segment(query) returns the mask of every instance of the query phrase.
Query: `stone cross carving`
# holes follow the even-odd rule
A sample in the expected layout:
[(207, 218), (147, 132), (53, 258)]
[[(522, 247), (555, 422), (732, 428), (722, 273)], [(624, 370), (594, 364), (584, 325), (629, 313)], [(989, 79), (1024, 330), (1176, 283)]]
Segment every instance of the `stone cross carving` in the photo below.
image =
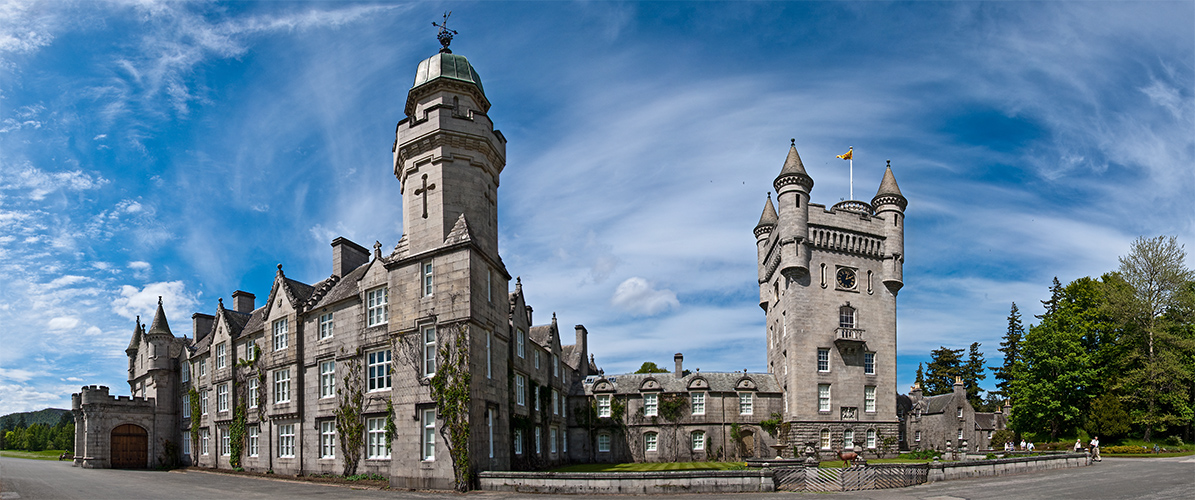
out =
[(427, 207), (427, 194), (429, 190), (433, 190), (437, 187), (434, 183), (429, 185), (427, 182), (428, 174), (422, 174), (422, 181), (423, 187), (415, 190), (413, 194), (416, 196), (423, 195), (423, 209), (422, 218), (428, 218)]

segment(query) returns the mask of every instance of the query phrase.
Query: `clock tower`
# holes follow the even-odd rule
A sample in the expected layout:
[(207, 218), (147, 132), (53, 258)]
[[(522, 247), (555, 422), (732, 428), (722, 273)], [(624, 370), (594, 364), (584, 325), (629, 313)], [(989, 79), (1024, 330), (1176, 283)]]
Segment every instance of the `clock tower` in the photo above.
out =
[(896, 184), (890, 165), (886, 168), (876, 196), (869, 203), (856, 200), (841, 201), (829, 208), (809, 201), (814, 182), (805, 169), (794, 143), (773, 185), (777, 193), (776, 206), (769, 197), (754, 232), (757, 240), (760, 307), (765, 311), (768, 369), (776, 376), (784, 392), (784, 421), (791, 423), (788, 444), (812, 443), (822, 452), (852, 447), (857, 442), (865, 449), (879, 447), (884, 437), (898, 438), (896, 406), (896, 297), (902, 285), (904, 211), (907, 203)]

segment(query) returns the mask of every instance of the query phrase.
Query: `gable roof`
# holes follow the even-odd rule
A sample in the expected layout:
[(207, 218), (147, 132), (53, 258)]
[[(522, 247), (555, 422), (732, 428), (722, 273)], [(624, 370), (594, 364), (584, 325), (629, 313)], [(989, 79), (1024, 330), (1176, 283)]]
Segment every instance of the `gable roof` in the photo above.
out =
[[(600, 375), (594, 382), (604, 379), (613, 383), (615, 394), (638, 394), (645, 380), (652, 379), (658, 383), (661, 391), (671, 393), (686, 393), (696, 381), (704, 380), (709, 388), (702, 387), (701, 390), (715, 392), (735, 392), (739, 386), (739, 382), (745, 378), (754, 383), (756, 393), (781, 393), (780, 385), (773, 374), (765, 373), (722, 372), (696, 372), (678, 379), (672, 373)], [(593, 384), (586, 384), (585, 390), (586, 394), (592, 394)]]

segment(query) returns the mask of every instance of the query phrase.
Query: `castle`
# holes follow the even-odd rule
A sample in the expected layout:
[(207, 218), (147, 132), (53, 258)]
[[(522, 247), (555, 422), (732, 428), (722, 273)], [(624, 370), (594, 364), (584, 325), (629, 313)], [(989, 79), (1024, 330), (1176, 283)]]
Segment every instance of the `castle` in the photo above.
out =
[[(673, 373), (606, 375), (593, 362), (585, 326), (576, 325), (572, 345), (565, 345), (555, 317), (537, 325), (517, 278), (514, 287), (498, 248), (497, 203), (507, 141), (488, 116), (490, 106), (477, 71), (442, 39), (443, 50), (419, 63), (395, 135), (392, 166), (403, 205), (403, 236), (392, 249), (367, 248), (341, 237), (331, 242), (331, 274), (311, 285), (287, 276), (279, 265), (268, 294), (259, 305), (254, 294), (237, 290), (228, 308), (220, 298), (213, 314), (193, 314), (190, 337), (173, 334), (160, 302), (148, 331), (138, 318), (128, 349), (130, 397), (112, 397), (107, 387), (91, 386), (72, 396), (77, 433), (74, 464), (85, 467), (152, 467), (177, 463), (293, 474), (341, 474), (349, 449), (358, 472), (384, 475), (398, 488), (451, 489), (454, 479), (449, 433), (430, 385), (438, 370), (462, 369), (472, 376), (461, 395), (468, 434), (451, 445), (467, 447), (471, 470), (535, 469), (572, 462), (704, 460), (793, 455), (793, 444), (812, 442), (825, 453), (853, 445), (872, 451), (905, 447), (896, 391), (896, 296), (902, 285), (904, 210), (907, 204), (889, 167), (872, 202), (844, 201), (830, 208), (809, 202), (813, 184), (793, 144), (775, 182), (776, 206), (769, 197), (756, 227), (760, 305), (766, 316), (767, 373), (686, 371), (678, 353)], [(360, 393), (358, 447), (345, 446), (338, 425), (344, 395)]]

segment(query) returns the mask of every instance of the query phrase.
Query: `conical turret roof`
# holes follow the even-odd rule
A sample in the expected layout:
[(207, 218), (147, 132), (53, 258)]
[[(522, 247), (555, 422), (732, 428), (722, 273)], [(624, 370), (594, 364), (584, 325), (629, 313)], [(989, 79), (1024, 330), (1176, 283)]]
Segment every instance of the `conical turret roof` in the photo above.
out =
[(138, 315), (136, 321), (136, 325), (128, 347), (126, 348), (126, 352), (130, 352), (137, 351), (143, 335), (143, 329)]
[(160, 295), (155, 315), (147, 334), (151, 335), (156, 334), (165, 334), (173, 336), (168, 324), (164, 311)]
[(803, 186), (808, 190), (812, 189), (814, 183), (812, 178), (807, 174), (802, 161), (795, 147), (795, 138), (791, 143), (789, 151), (781, 171), (772, 184), (779, 194), (782, 186), (793, 184), (797, 184)]
[(778, 223), (778, 214), (774, 206), (769, 193), (760, 219), (755, 229), (758, 231), (759, 229), (773, 227)]
[(894, 176), (889, 162), (887, 166), (880, 185), (876, 195), (872, 201), (872, 205), (877, 208), (883, 204), (895, 204), (903, 211), (907, 206), (907, 200), (902, 194), (898, 186)]

